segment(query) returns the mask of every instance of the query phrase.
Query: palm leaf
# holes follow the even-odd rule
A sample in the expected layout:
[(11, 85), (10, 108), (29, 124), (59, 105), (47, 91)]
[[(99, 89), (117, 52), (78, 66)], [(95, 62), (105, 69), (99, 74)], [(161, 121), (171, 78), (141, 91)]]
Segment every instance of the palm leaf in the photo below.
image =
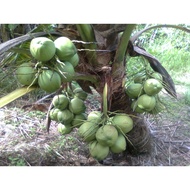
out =
[(167, 24), (164, 24), (160, 25), (156, 25), (148, 27), (142, 30), (141, 30), (133, 35), (130, 39), (133, 44), (137, 39), (138, 37), (139, 39), (139, 36), (143, 34), (143, 33), (148, 31), (149, 30), (156, 28), (164, 28), (162, 27), (173, 28), (178, 29), (183, 31), (186, 32), (190, 33), (190, 29), (187, 28), (182, 26), (174, 25)]
[(23, 87), (15, 90), (5, 96), (1, 98), (0, 99), (0, 108), (1, 108), (6, 105), (22, 96), (36, 89), (38, 87), (33, 86), (31, 87)]
[(0, 55), (6, 52), (12, 48), (22, 43), (32, 39), (36, 37), (44, 36), (50, 34), (61, 36), (62, 35), (58, 32), (39, 32), (35, 33), (31, 33), (24, 35), (20, 37), (15, 38), (11, 40), (5, 42), (1, 44), (0, 45)]

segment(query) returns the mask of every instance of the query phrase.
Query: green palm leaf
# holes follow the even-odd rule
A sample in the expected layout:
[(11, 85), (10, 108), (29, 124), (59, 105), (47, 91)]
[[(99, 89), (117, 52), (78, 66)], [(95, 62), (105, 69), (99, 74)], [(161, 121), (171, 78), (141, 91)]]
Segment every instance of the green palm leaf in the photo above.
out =
[(28, 93), (36, 89), (38, 87), (33, 86), (31, 87), (23, 87), (15, 90), (5, 96), (1, 98), (0, 99), (0, 108), (1, 108), (6, 105), (15, 100)]

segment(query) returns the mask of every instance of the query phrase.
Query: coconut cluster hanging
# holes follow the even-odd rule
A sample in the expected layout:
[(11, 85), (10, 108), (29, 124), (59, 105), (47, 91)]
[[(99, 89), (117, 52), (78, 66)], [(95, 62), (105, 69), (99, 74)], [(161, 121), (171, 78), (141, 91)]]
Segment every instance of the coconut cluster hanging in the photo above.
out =
[(33, 58), (30, 62), (22, 63), (17, 69), (15, 73), (17, 79), (20, 84), (30, 86), (34, 85), (38, 85), (41, 89), (49, 93), (57, 91), (60, 87), (62, 83), (67, 82), (71, 82), (75, 74), (75, 68), (79, 62), (79, 56), (77, 52), (77, 49), (74, 44), (69, 38), (65, 37), (59, 37), (53, 41), (46, 37), (38, 37), (31, 40), (30, 45), (30, 52)]
[(157, 72), (151, 72), (153, 73), (145, 74), (139, 73), (135, 75), (134, 80), (128, 85), (126, 85), (126, 92), (127, 94), (132, 100), (131, 108), (137, 113), (144, 113), (157, 114), (161, 112), (165, 107), (164, 106), (161, 102), (158, 95), (162, 91), (164, 83), (163, 82), (163, 78), (161, 74)]
[[(87, 114), (86, 111), (85, 101), (88, 94), (78, 85), (74, 85), (73, 82), (75, 74), (75, 68), (79, 62), (79, 58), (76, 47), (70, 39), (66, 37), (60, 37), (53, 41), (45, 37), (39, 37), (33, 39), (30, 44), (30, 51), (33, 58), (30, 62), (21, 64), (16, 71), (16, 76), (19, 83), (30, 86), (37, 85), (43, 90), (49, 93), (56, 92), (58, 93), (52, 98), (52, 106), (48, 112), (48, 117), (57, 123), (57, 130), (61, 135), (65, 135), (71, 133), (72, 129), (77, 128), (79, 137), (88, 144), (90, 155), (98, 160), (103, 160), (111, 153), (120, 153), (126, 150), (128, 141), (127, 137), (127, 133), (133, 129), (133, 122), (132, 117), (124, 113), (114, 113), (108, 112), (107, 99), (107, 83), (105, 86), (103, 94), (103, 107), (102, 111), (98, 111), (94, 110)], [(61, 90), (57, 91), (62, 87)], [(65, 83), (65, 85), (61, 84)]]
[(59, 94), (55, 95), (52, 100), (52, 104), (53, 106), (49, 113), (49, 118), (50, 116), (51, 120), (55, 121), (59, 124), (57, 126), (58, 132), (62, 135), (68, 134), (75, 128), (79, 128), (82, 123), (86, 120), (86, 115), (85, 110), (86, 112), (86, 107), (84, 102), (86, 99), (88, 95), (87, 93), (83, 91), (80, 87), (73, 85), (72, 84), (72, 89), (68, 86)]

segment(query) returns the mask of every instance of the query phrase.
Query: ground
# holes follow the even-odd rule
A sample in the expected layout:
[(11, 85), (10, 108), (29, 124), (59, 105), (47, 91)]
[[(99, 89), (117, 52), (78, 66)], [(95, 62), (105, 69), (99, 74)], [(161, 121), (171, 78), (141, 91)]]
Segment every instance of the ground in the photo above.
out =
[[(162, 94), (162, 99), (168, 108), (158, 115), (157, 116), (145, 115), (145, 119), (151, 134), (151, 149), (150, 153), (137, 155), (133, 155), (127, 152), (119, 155), (109, 155), (104, 161), (100, 163), (91, 157), (88, 151), (88, 147), (78, 136), (76, 128), (69, 135), (60, 135), (57, 129), (57, 125), (55, 122), (51, 122), (50, 131), (48, 135), (45, 126), (46, 111), (42, 112), (31, 107), (22, 107), (28, 104), (28, 100), (24, 99), (17, 99), (14, 103), (0, 109), (0, 165), (3, 166), (186, 166), (190, 165), (190, 106), (184, 103), (185, 90), (183, 86), (176, 86), (178, 97), (178, 101), (165, 94)], [(88, 95), (88, 99), (86, 100), (87, 112), (98, 109), (99, 105), (97, 94)]]

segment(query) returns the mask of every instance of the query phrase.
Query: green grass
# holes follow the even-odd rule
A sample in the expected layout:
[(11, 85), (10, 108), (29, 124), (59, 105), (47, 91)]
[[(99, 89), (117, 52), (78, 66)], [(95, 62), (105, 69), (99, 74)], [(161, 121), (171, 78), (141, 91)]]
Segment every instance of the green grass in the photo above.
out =
[(16, 80), (14, 76), (14, 69), (13, 67), (7, 68), (9, 69), (5, 68), (1, 68), (0, 66), (0, 90), (1, 88), (0, 98), (7, 94), (8, 93), (14, 90), (18, 87)]
[[(167, 29), (158, 29), (155, 33), (157, 34), (153, 37), (150, 37), (154, 35), (154, 31), (150, 31), (146, 33), (145, 33), (140, 37), (141, 41), (140, 47), (142, 47), (148, 52), (158, 59), (160, 62), (165, 68), (171, 76), (175, 84), (186, 85), (190, 85), (190, 57), (189, 48), (190, 34), (179, 30), (173, 29), (169, 28), (171, 29), (165, 30)], [(139, 57), (133, 57), (135, 58), (130, 58), (128, 62), (128, 68), (129, 74), (128, 74), (130, 77), (130, 74), (142, 69), (143, 68), (145, 64), (143, 59)]]
[(184, 100), (186, 105), (190, 105), (190, 85), (188, 89), (187, 87), (187, 91), (186, 89)]
[(190, 71), (190, 59), (189, 52), (186, 51), (181, 49), (182, 50), (180, 50), (173, 48), (163, 51), (162, 52), (162, 47), (160, 47), (156, 50), (152, 49), (147, 49), (147, 50), (150, 54), (152, 50), (153, 51), (152, 55), (156, 57), (166, 69), (168, 72), (176, 82), (180, 82), (187, 84), (188, 82), (190, 85), (190, 79), (189, 82), (186, 78), (185, 82), (183, 78), (182, 81), (181, 81), (181, 77), (182, 79), (184, 75), (187, 75)]
[(17, 157), (13, 157), (9, 156), (8, 158), (10, 163), (9, 166), (27, 166), (27, 165), (24, 160), (23, 158)]

